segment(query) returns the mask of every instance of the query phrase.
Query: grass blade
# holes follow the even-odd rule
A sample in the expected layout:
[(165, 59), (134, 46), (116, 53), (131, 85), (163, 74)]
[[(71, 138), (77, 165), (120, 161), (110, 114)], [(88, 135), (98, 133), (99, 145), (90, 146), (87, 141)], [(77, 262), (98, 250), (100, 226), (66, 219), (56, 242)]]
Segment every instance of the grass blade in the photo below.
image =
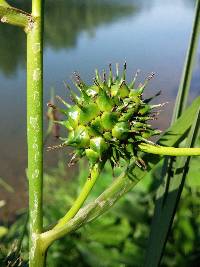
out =
[[(173, 220), (179, 201), (186, 177), (189, 169), (190, 157), (180, 157), (176, 163), (177, 167), (173, 176), (173, 179), (169, 179), (170, 182), (167, 187), (165, 184), (160, 187), (158, 193), (156, 203), (155, 214), (152, 223), (152, 227), (144, 267), (152, 267), (159, 266), (164, 249), (167, 239)], [(195, 142), (197, 138), (200, 120), (200, 107), (189, 134), (186, 145), (188, 147), (193, 147)]]
[[(167, 238), (168, 233), (169, 233), (176, 209), (179, 201), (183, 186), (185, 178), (185, 173), (188, 169), (186, 165), (183, 171), (182, 177), (181, 175), (171, 177), (172, 170), (172, 166), (174, 166), (174, 159), (167, 157), (164, 162), (163, 167), (163, 183), (158, 191), (157, 198), (154, 215), (151, 228), (150, 237), (145, 259), (145, 266), (158, 266), (162, 256)], [(180, 84), (175, 106), (172, 120), (171, 124), (173, 124), (177, 119), (182, 114), (186, 107), (190, 86), (197, 48), (198, 43), (199, 39), (200, 29), (200, 0), (197, 0), (196, 4), (196, 8), (192, 32), (184, 67)], [(177, 167), (175, 171), (180, 170), (179, 167), (185, 165), (181, 165), (188, 161), (180, 158), (176, 160)], [(188, 142), (191, 140), (188, 138)], [(174, 194), (170, 193), (174, 191)], [(164, 206), (160, 203), (165, 204)]]

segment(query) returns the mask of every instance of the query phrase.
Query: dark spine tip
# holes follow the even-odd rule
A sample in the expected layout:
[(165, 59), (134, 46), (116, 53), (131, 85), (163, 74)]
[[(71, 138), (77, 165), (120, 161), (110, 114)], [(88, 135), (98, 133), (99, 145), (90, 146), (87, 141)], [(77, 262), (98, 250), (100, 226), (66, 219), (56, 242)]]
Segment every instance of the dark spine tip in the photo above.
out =
[(84, 85), (84, 83), (81, 78), (79, 74), (76, 72), (72, 73), (74, 74), (75, 78), (76, 85), (81, 89), (83, 89)]
[(161, 95), (162, 91), (160, 89), (159, 92), (154, 96), (156, 97)]
[(47, 103), (47, 107), (54, 109), (52, 110), (57, 110), (57, 108), (53, 103), (49, 102)]
[(103, 70), (103, 82), (106, 83), (106, 72), (107, 71)]
[(147, 77), (146, 81), (147, 79), (148, 81), (152, 79), (155, 75), (155, 72), (153, 72)]
[(124, 85), (126, 84), (124, 79), (123, 81), (122, 79), (121, 85), (120, 83), (120, 88)]
[(94, 80), (94, 84), (100, 88), (101, 88), (99, 83), (97, 79), (95, 77)]
[(62, 147), (67, 146), (67, 143), (63, 143), (61, 144), (47, 147), (47, 151), (51, 151), (57, 149), (64, 148)]
[(81, 81), (80, 75), (76, 72), (73, 72), (73, 73), (75, 77), (78, 81)]
[(122, 75), (122, 79), (125, 80), (126, 78), (126, 71), (127, 65), (125, 61), (124, 65), (123, 74)]

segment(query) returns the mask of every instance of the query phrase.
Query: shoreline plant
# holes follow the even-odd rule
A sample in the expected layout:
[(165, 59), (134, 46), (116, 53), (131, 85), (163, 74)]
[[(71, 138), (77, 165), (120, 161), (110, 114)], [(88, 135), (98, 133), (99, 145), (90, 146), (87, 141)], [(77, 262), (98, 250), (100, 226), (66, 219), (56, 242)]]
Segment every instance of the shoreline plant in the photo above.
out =
[[(65, 144), (69, 144), (75, 146), (78, 154), (87, 156), (89, 160), (91, 173), (77, 199), (70, 210), (62, 217), (52, 229), (44, 232), (43, 225), (43, 109), (43, 45), (44, 1), (40, 0), (32, 0), (32, 10), (31, 14), (13, 7), (4, 0), (0, 0), (0, 16), (1, 22), (18, 26), (23, 28), (27, 36), (27, 133), (28, 157), (29, 203), (29, 267), (41, 267), (45, 265), (45, 260), (48, 248), (54, 241), (90, 222), (113, 206), (116, 201), (132, 188), (161, 160), (163, 155), (174, 156), (200, 156), (200, 148), (193, 148), (199, 127), (199, 114), (200, 98), (195, 99), (192, 104), (182, 115), (160, 139), (157, 145), (151, 143), (147, 138), (158, 133), (146, 123), (150, 116), (151, 107), (142, 99), (143, 88), (147, 83), (134, 90), (134, 85), (128, 85), (125, 81), (125, 68), (121, 79), (113, 79), (111, 68), (109, 78), (100, 80), (97, 72), (95, 83), (92, 88), (93, 92), (88, 92), (91, 86), (84, 88), (84, 84), (77, 75), (77, 85), (81, 92), (81, 99), (72, 93), (75, 111), (74, 115), (78, 114), (79, 118), (70, 117), (69, 112), (65, 111), (68, 117), (64, 124), (71, 132)], [(113, 166), (118, 163), (120, 158), (124, 158), (128, 164), (120, 176), (116, 178), (113, 182), (96, 200), (81, 208), (100, 173), (106, 160), (110, 160)], [(175, 148), (187, 135), (189, 136), (188, 148)], [(138, 149), (145, 152), (143, 156), (137, 156)], [(138, 124), (138, 128), (135, 130), (134, 124)], [(199, 6), (200, 1), (197, 1), (197, 11)], [(191, 77), (186, 78), (190, 84)], [(192, 61), (189, 67), (192, 71)], [(130, 160), (136, 159), (136, 164)], [(94, 125), (93, 129), (90, 124)]]

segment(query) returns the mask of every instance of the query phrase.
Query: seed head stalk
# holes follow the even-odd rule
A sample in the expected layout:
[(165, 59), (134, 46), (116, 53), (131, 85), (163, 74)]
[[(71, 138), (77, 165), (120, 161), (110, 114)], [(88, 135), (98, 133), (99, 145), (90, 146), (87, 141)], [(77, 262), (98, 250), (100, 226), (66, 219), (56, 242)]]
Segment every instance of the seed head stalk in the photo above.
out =
[(200, 148), (183, 148), (167, 147), (156, 145), (152, 145), (144, 143), (143, 143), (139, 145), (139, 148), (143, 151), (147, 153), (155, 154), (159, 155), (168, 156), (200, 156)]
[(90, 172), (90, 176), (89, 177), (85, 183), (79, 195), (75, 201), (71, 208), (66, 214), (64, 217), (62, 217), (54, 228), (55, 229), (59, 228), (63, 226), (71, 219), (75, 216), (80, 209), (84, 203), (86, 199), (91, 191), (99, 176), (103, 167), (104, 163), (98, 163), (93, 166)]

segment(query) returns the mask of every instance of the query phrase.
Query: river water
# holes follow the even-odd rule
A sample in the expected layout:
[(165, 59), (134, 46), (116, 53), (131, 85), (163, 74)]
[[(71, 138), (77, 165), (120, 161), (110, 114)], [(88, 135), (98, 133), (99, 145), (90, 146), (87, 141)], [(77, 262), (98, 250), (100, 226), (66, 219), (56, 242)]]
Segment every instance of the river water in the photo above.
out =
[[(127, 0), (123, 1), (113, 0), (67, 0), (52, 1), (47, 0), (45, 11), (44, 66), (44, 118), (52, 87), (58, 95), (66, 97), (66, 91), (62, 82), (70, 80), (73, 72), (78, 71), (86, 82), (92, 81), (95, 68), (103, 69), (107, 68), (108, 64), (117, 62), (121, 64), (126, 60), (128, 67), (128, 78), (132, 78), (137, 68), (142, 69), (138, 80), (143, 81), (147, 75), (153, 71), (156, 75), (149, 85), (146, 94), (151, 95), (162, 89), (162, 96), (156, 101), (160, 102), (169, 101), (156, 124), (162, 130), (167, 128), (169, 124), (181, 74), (191, 29), (194, 11), (194, 1), (190, 0), (161, 1), (157, 0)], [(26, 46), (25, 35), (21, 30), (11, 26), (0, 24), (0, 152), (0, 178), (2, 178), (14, 188), (15, 193), (8, 193), (3, 186), (0, 190), (0, 198), (5, 200), (6, 204), (1, 210), (1, 216), (8, 217), (19, 207), (25, 207), (27, 202), (25, 170), (27, 162), (26, 149)], [(200, 65), (198, 51), (198, 58), (193, 76), (191, 95), (191, 100), (200, 93)], [(48, 154), (45, 149), (45, 169), (55, 167), (59, 158), (64, 155), (57, 152)], [(20, 0), (10, 2), (25, 10), (30, 11), (30, 1)], [(48, 143), (55, 143), (52, 137)], [(68, 173), (73, 172), (73, 169), (69, 169)]]

